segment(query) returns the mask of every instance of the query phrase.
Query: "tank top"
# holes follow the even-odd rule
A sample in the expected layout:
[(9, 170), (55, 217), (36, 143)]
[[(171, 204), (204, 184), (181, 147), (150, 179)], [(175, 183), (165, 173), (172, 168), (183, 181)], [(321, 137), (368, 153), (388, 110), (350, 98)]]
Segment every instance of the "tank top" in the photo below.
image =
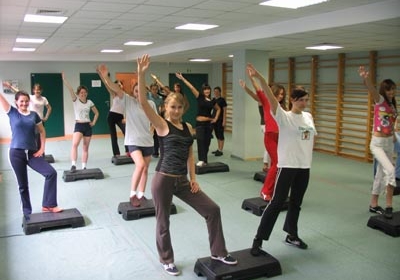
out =
[(161, 172), (166, 174), (177, 175), (186, 175), (188, 171), (187, 168), (187, 162), (190, 148), (194, 141), (190, 131), (186, 123), (182, 121), (183, 128), (182, 130), (177, 128), (173, 124), (168, 121), (166, 121), (168, 125), (169, 131), (167, 135), (163, 136), (158, 136), (159, 140), (160, 148), (160, 159), (156, 167), (156, 171)]

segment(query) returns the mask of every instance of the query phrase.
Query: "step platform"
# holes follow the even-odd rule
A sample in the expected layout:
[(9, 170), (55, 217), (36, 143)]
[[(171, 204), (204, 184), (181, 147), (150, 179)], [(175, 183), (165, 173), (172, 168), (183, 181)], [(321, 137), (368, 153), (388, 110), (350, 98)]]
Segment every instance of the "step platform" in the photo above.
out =
[(54, 157), (50, 154), (45, 154), (44, 159), (49, 163), (55, 163)]
[(22, 226), (25, 234), (28, 235), (32, 234), (39, 233), (43, 230), (60, 229), (60, 228), (71, 227), (73, 228), (85, 226), (85, 222), (83, 217), (79, 211), (75, 208), (70, 209), (65, 209), (64, 211), (57, 213), (44, 212), (42, 213), (34, 213), (28, 216), (23, 218), (23, 222)]
[(264, 183), (267, 173), (263, 171), (259, 171), (261, 172), (256, 172), (254, 175), (253, 179), (256, 181), (260, 181), (260, 182)]
[(206, 257), (197, 260), (194, 267), (194, 272), (199, 276), (204, 276), (208, 280), (220, 280), (229, 279), (242, 280), (253, 279), (263, 277), (274, 277), (282, 274), (281, 267), (279, 261), (264, 251), (262, 251), (260, 256), (255, 257), (250, 254), (250, 249), (247, 249), (239, 251), (233, 252), (230, 254), (238, 260), (238, 265), (228, 265), (216, 260), (212, 260), (211, 257)]
[(77, 169), (74, 173), (69, 170), (64, 171), (63, 173), (63, 177), (62, 177), (65, 182), (70, 182), (78, 180), (87, 179), (104, 179), (104, 175), (100, 168), (94, 168), (92, 169), (83, 169), (79, 170)]
[(211, 163), (207, 163), (207, 165), (203, 166), (195, 166), (195, 173), (197, 174), (201, 174), (217, 172), (229, 172), (229, 167), (227, 164), (220, 162), (213, 162)]
[(115, 165), (131, 164), (134, 163), (133, 159), (130, 157), (125, 155), (122, 155), (118, 156), (113, 156), (111, 160), (111, 162)]
[[(242, 209), (248, 211), (250, 210), (254, 215), (261, 216), (263, 212), (267, 205), (268, 205), (269, 201), (264, 200), (260, 197), (256, 197), (254, 198), (250, 198), (243, 200), (242, 205)], [(288, 209), (289, 197), (288, 197), (284, 203), (284, 204), (281, 210), (283, 211)]]
[[(118, 213), (121, 214), (123, 219), (128, 221), (130, 220), (134, 220), (149, 216), (155, 216), (155, 209), (154, 204), (152, 199), (148, 199), (144, 201), (143, 201), (139, 207), (135, 207), (130, 204), (130, 202), (121, 202), (118, 207)], [(171, 205), (170, 214), (177, 214), (177, 210), (175, 205), (172, 203)]]
[(379, 215), (371, 216), (368, 221), (367, 226), (372, 228), (374, 229), (378, 229), (391, 236), (396, 237), (400, 236), (400, 211), (393, 213), (393, 218), (391, 219), (386, 219), (383, 215)]

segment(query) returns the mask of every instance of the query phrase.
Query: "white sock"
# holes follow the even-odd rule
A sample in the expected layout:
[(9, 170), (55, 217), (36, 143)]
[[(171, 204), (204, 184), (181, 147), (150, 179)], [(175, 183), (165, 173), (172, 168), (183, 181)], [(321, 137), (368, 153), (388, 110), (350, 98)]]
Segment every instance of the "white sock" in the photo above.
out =
[(144, 192), (140, 191), (138, 191), (137, 194), (137, 196), (139, 199), (143, 197), (144, 196)]
[(86, 165), (87, 163), (82, 162), (82, 169), (86, 168)]
[(130, 193), (130, 197), (132, 197), (136, 195), (136, 191), (131, 190)]
[(75, 166), (76, 166), (76, 161), (72, 161), (72, 165)]

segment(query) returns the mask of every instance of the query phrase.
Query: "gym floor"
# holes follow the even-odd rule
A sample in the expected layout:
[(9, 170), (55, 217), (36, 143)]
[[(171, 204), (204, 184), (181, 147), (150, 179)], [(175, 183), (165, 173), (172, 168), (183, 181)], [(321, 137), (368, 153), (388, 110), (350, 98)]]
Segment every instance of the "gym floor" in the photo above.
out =
[[(53, 165), (58, 172), (58, 204), (65, 209), (76, 208), (82, 213), (86, 223), (84, 227), (47, 230), (37, 234), (25, 235), (21, 226), (22, 218), (18, 193), (13, 172), (9, 166), (7, 152), (8, 144), (0, 144), (2, 182), (0, 187), (0, 280), (45, 279), (70, 280), (94, 279), (98, 280), (147, 279), (173, 279), (163, 269), (158, 260), (155, 242), (155, 217), (145, 217), (137, 220), (125, 221), (117, 210), (119, 203), (128, 201), (133, 164), (115, 166), (111, 162), (111, 146), (109, 138), (93, 138), (91, 144), (88, 168), (101, 168), (106, 178), (99, 180), (92, 179), (69, 182), (62, 181), (63, 171), (70, 168), (70, 140), (48, 140), (45, 153), (53, 155), (56, 161)], [(399, 279), (400, 271), (400, 239), (367, 227), (368, 220), (371, 215), (368, 210), (372, 180), (372, 164), (365, 163), (315, 152), (308, 191), (304, 200), (299, 223), (299, 235), (310, 246), (307, 251), (288, 246), (283, 242), (286, 235), (282, 230), (285, 212), (281, 212), (269, 241), (264, 242), (263, 249), (279, 260), (283, 273), (273, 279), (289, 280), (294, 279), (323, 280), (350, 279), (354, 280)], [(240, 208), (244, 199), (258, 196), (262, 183), (253, 180), (254, 173), (262, 169), (262, 161), (242, 161), (231, 157), (230, 135), (228, 133), (223, 157), (209, 156), (209, 162), (220, 161), (229, 165), (230, 173), (210, 173), (196, 176), (204, 191), (220, 205), (228, 250), (232, 252), (250, 248), (260, 217)], [(193, 270), (197, 259), (210, 255), (205, 221), (193, 209), (174, 197), (177, 213), (171, 216), (171, 232), (175, 255), (175, 263), (181, 271), (180, 279), (190, 280), (205, 279), (196, 275)], [(41, 211), (41, 198), (43, 191), (43, 178), (37, 173), (29, 171), (32, 204), (35, 213)], [(157, 160), (152, 158), (146, 192), (146, 197), (151, 198), (150, 186)], [(394, 212), (400, 211), (400, 196), (395, 196), (394, 201)], [(216, 150), (216, 142), (213, 138), (210, 150)], [(384, 207), (384, 196), (379, 203)]]

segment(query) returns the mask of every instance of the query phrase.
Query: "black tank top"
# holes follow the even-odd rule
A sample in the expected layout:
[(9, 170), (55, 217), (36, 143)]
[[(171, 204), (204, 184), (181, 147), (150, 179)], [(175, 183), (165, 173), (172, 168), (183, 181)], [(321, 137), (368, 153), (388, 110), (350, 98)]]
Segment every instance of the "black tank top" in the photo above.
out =
[(160, 148), (160, 159), (156, 167), (156, 171), (168, 174), (177, 175), (186, 175), (188, 171), (187, 168), (187, 162), (189, 154), (190, 147), (194, 141), (190, 131), (186, 123), (182, 121), (183, 129), (181, 130), (176, 127), (168, 121), (166, 121), (169, 129), (169, 133), (165, 136), (158, 136), (159, 140)]

